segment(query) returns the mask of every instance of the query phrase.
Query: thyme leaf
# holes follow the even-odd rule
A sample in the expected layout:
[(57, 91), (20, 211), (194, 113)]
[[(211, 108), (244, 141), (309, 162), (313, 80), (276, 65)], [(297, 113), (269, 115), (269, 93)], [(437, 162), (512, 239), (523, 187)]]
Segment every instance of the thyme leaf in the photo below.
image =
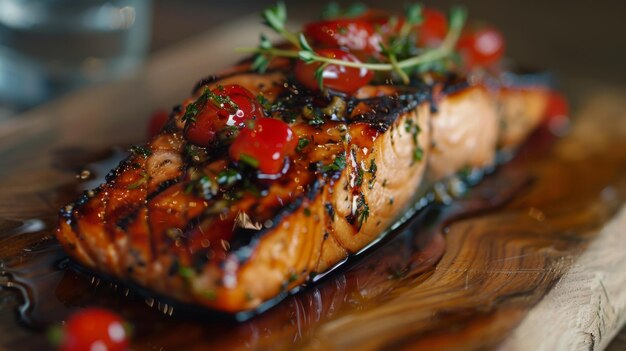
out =
[(309, 145), (310, 141), (309, 139), (302, 137), (300, 139), (299, 137), (298, 143), (296, 148), (296, 152), (301, 152), (305, 147)]
[[(282, 49), (271, 47), (264, 40), (259, 47), (251, 49), (241, 49), (245, 52), (256, 53), (254, 68), (258, 70), (268, 67), (266, 61), (273, 57), (282, 57), (299, 59), (307, 63), (313, 63), (332, 64), (345, 67), (362, 68), (374, 71), (395, 71), (406, 83), (409, 77), (406, 71), (423, 71), (428, 68), (435, 67), (433, 63), (453, 59), (455, 54), (455, 48), (466, 20), (466, 12), (463, 8), (457, 7), (453, 8), (450, 13), (449, 28), (447, 35), (438, 47), (421, 50), (416, 50), (408, 44), (414, 41), (409, 39), (413, 27), (423, 21), (422, 8), (418, 5), (408, 6), (406, 15), (407, 19), (399, 32), (399, 37), (393, 45), (385, 50), (386, 60), (375, 62), (357, 62), (321, 56), (314, 52), (303, 34), (297, 35), (287, 30), (285, 26), (287, 15), (284, 3), (280, 3), (276, 6), (265, 10), (262, 15), (266, 24), (290, 42), (296, 49)], [(329, 16), (335, 16), (341, 13), (337, 4), (332, 6), (325, 13)], [(316, 72), (316, 79), (323, 85), (323, 64)], [(354, 13), (343, 13), (347, 18)], [(404, 58), (408, 54), (412, 55)]]
[(346, 157), (345, 152), (343, 152), (338, 155), (337, 155), (333, 161), (333, 162), (328, 165), (323, 166), (322, 169), (323, 172), (339, 172), (345, 169), (346, 165)]

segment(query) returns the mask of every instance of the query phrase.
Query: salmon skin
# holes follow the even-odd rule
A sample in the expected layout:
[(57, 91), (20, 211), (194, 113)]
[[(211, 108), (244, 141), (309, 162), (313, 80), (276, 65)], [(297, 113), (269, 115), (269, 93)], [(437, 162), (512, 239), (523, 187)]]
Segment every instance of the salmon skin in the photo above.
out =
[[(493, 84), (454, 76), (444, 77), (433, 83), (408, 86), (386, 85), (366, 85), (352, 95), (312, 92), (292, 82), (289, 65), (275, 65), (262, 75), (240, 67), (226, 75), (202, 80), (193, 92), (192, 101), (206, 88), (238, 84), (265, 99), (266, 115), (289, 119), (289, 125), (304, 145), (289, 160), (289, 169), (278, 179), (260, 179), (256, 171), (239, 165), (228, 157), (228, 151), (222, 148), (203, 148), (192, 145), (184, 137), (183, 106), (175, 108), (162, 132), (145, 145), (132, 149), (132, 154), (106, 176), (106, 182), (62, 209), (56, 236), (71, 258), (90, 269), (139, 286), (181, 302), (229, 313), (253, 311), (269, 301), (311, 281), (311, 277), (328, 271), (380, 238), (382, 234), (405, 216), (433, 184), (468, 169), (481, 169), (494, 166), (497, 149), (515, 150), (543, 120), (549, 89), (539, 84), (521, 87), (503, 83)], [(318, 122), (310, 114), (311, 109), (326, 116)]]

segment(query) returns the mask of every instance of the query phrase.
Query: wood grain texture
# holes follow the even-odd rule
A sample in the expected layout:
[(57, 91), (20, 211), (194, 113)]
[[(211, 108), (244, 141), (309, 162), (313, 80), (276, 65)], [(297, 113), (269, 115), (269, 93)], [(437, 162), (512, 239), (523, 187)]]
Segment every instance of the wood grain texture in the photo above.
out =
[[(626, 146), (626, 92), (613, 89), (596, 88), (579, 91), (579, 112), (571, 134), (546, 153), (525, 149), (521, 158), (488, 177), (460, 207), (472, 208), (472, 201), (496, 199), (502, 189), (511, 189), (530, 176), (536, 180), (505, 207), (461, 218), (444, 217), (451, 221), (427, 230), (445, 229), (446, 235), (407, 253), (404, 249), (427, 233), (392, 241), (343, 272), (291, 298), (256, 319), (236, 324), (192, 318), (182, 314), (169, 317), (145, 306), (142, 296), (124, 300), (111, 286), (82, 280), (79, 275), (61, 274), (52, 289), (61, 307), (98, 303), (119, 309), (139, 327), (134, 349), (291, 349), (296, 347), (312, 349), (403, 349), (602, 350), (625, 322), (626, 294), (619, 289), (626, 284), (626, 209), (620, 209), (626, 190), (626, 166), (624, 154), (611, 149)], [(73, 173), (59, 163), (59, 152), (81, 161), (81, 152), (142, 140), (146, 118), (154, 108), (165, 108), (184, 98), (200, 74), (213, 72), (232, 61), (231, 47), (253, 43), (258, 27), (246, 21), (230, 25), (155, 57), (142, 72), (132, 79), (79, 92), (0, 126), (0, 247), (12, 247), (11, 258), (28, 262), (28, 252), (22, 250), (50, 237), (46, 230), (16, 235), (14, 230), (26, 220), (40, 217), (48, 227), (53, 223), (58, 206), (70, 200), (60, 188), (77, 185)], [(0, 350), (47, 349), (47, 343), (41, 331), (25, 328), (16, 321), (15, 310), (21, 303), (14, 291), (0, 288)], [(436, 249), (445, 243), (445, 253), (433, 269), (427, 269), (440, 259)], [(400, 268), (390, 274), (388, 267)]]
[[(576, 260), (572, 266), (556, 285), (528, 315), (521, 324), (502, 346), (501, 350), (604, 350), (626, 321), (626, 206), (610, 221), (601, 230), (598, 236)], [(571, 133), (575, 135), (594, 135), (593, 141), (588, 143), (587, 148), (568, 154), (583, 158), (585, 153), (606, 148), (607, 140), (623, 137), (626, 132), (626, 105), (622, 91), (604, 90), (595, 92), (580, 111), (580, 122)], [(606, 187), (600, 195), (609, 199), (617, 195), (615, 187)], [(562, 151), (579, 146), (565, 144)], [(623, 349), (616, 345), (614, 349)]]

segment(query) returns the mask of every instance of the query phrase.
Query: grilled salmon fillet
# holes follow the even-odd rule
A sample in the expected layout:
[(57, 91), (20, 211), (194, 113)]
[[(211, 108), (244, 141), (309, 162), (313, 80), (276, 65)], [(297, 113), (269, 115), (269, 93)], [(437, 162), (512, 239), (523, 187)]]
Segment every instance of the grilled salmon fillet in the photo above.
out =
[[(498, 77), (497, 61), (503, 50), (484, 55), (476, 50), (469, 35), (463, 42), (464, 57), (472, 58), (463, 70), (441, 72), (441, 67), (461, 67), (450, 58), (460, 36), (464, 15), (459, 12), (450, 17), (450, 30), (444, 38), (411, 37), (412, 24), (402, 25), (378, 11), (371, 11), (356, 20), (324, 21), (306, 26), (298, 39), (288, 35), (289, 44), (274, 46), (263, 37), (256, 57), (198, 83), (191, 97), (173, 110), (162, 131), (146, 144), (131, 148), (131, 155), (107, 175), (106, 182), (62, 209), (56, 237), (74, 260), (94, 270), (130, 282), (179, 301), (231, 313), (252, 310), (326, 272), (374, 242), (406, 215), (433, 185), (464, 170), (493, 167), (498, 150), (514, 151), (542, 121), (550, 93), (543, 85), (518, 86)], [(284, 33), (285, 10), (280, 5), (263, 13), (266, 23), (280, 34)], [(468, 75), (466, 69), (479, 64), (485, 65), (477, 76)], [(423, 72), (410, 64), (429, 61)], [(384, 41), (404, 45), (383, 50)], [(412, 21), (416, 23), (420, 9), (413, 6)], [(314, 51), (306, 40), (305, 33), (320, 50)], [(382, 71), (391, 68), (395, 73), (370, 72), (368, 67)], [(360, 59), (380, 62), (366, 67)], [(430, 42), (443, 43), (429, 52)]]
[[(253, 309), (265, 301), (308, 280), (313, 274), (325, 272), (372, 242), (401, 217), (422, 193), (426, 169), (432, 180), (440, 180), (467, 167), (478, 168), (493, 165), (498, 144), (516, 147), (541, 119), (543, 111), (534, 104), (524, 103), (524, 99), (545, 105), (544, 89), (495, 89), (458, 80), (440, 83), (430, 88), (418, 88), (387, 86), (364, 86), (352, 97), (325, 97), (324, 103), (345, 110), (345, 121), (328, 121), (314, 126), (302, 115), (297, 115), (291, 129), (309, 142), (294, 159), (285, 176), (256, 185), (255, 189), (229, 199), (221, 189), (215, 197), (204, 197), (195, 191), (206, 180), (211, 188), (231, 162), (224, 156), (204, 161), (207, 155), (189, 155), (189, 145), (183, 136), (182, 108), (175, 109), (162, 133), (130, 156), (108, 175), (104, 184), (63, 209), (57, 237), (69, 254), (84, 265), (119, 278), (130, 280), (159, 293), (179, 300), (229, 312)], [(269, 100), (307, 100), (311, 98), (289, 85), (286, 69), (277, 69), (267, 73), (240, 72), (205, 81), (197, 90), (236, 83)], [(503, 121), (519, 121), (505, 124), (511, 129), (502, 129)], [(440, 91), (436, 99), (432, 98), (434, 90)]]

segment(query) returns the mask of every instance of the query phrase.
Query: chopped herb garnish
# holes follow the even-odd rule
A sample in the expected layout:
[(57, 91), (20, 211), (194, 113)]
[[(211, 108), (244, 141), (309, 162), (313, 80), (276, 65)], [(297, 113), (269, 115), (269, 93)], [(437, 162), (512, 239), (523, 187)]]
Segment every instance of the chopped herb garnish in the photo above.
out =
[(150, 178), (149, 174), (146, 172), (142, 172), (141, 175), (142, 178), (140, 179), (136, 182), (127, 186), (127, 189), (132, 190), (137, 189), (143, 185), (143, 184), (147, 183)]
[(132, 152), (134, 154), (142, 156), (145, 158), (146, 158), (152, 155), (152, 150), (147, 146), (131, 146), (130, 148), (130, 152)]
[(308, 121), (308, 124), (313, 126), (317, 126), (321, 125), (325, 123), (325, 121), (320, 114), (316, 113), (315, 112), (312, 116), (313, 118)]
[(195, 277), (196, 276), (196, 272), (191, 267), (179, 266), (178, 274), (182, 277), (186, 279), (191, 279)]
[(363, 181), (363, 177), (364, 173), (362, 167), (359, 165), (357, 165), (357, 173), (355, 181), (355, 185), (357, 186), (361, 186)]
[(194, 179), (188, 183), (185, 189), (185, 194), (193, 194), (197, 196), (201, 197), (207, 200), (213, 199), (218, 192), (218, 186), (213, 178), (206, 175), (202, 175), (196, 179)]
[(236, 183), (238, 181), (242, 179), (241, 174), (237, 171), (233, 169), (228, 169), (221, 171), (217, 176), (217, 181), (219, 185), (230, 187)]
[(253, 157), (246, 154), (240, 154), (240, 161), (254, 168), (258, 168), (260, 163), (259, 162), (256, 158)]
[(294, 272), (292, 272), (289, 277), (288, 280), (288, 284), (290, 284), (296, 281), (297, 281), (298, 277), (298, 275)]
[(377, 165), (376, 164), (374, 159), (372, 159), (370, 163), (370, 166), (368, 170), (366, 171), (370, 174), (370, 178), (368, 184), (368, 188), (371, 189), (372, 189), (376, 180)]
[(362, 192), (357, 200), (357, 206), (355, 212), (358, 222), (358, 228), (360, 229), (362, 226), (367, 220), (369, 216), (369, 208), (365, 200), (365, 198)]
[(305, 208), (303, 211), (304, 215), (308, 217), (311, 215), (311, 212), (309, 208)]
[[(189, 123), (195, 123), (197, 115), (206, 107), (207, 102), (212, 102), (217, 108), (226, 109), (233, 112), (238, 110), (238, 105), (232, 101), (230, 97), (213, 93), (208, 87), (205, 87), (204, 91), (195, 101), (191, 103), (185, 108), (185, 112), (181, 119), (186, 123), (185, 127), (188, 129)], [(222, 91), (225, 88), (221, 87)]]
[(418, 136), (421, 131), (421, 127), (411, 119), (407, 118), (404, 123), (405, 131), (411, 134), (414, 146), (413, 157), (413, 161), (421, 162), (423, 158), (423, 150), (418, 142)]
[(420, 146), (416, 146), (414, 149), (413, 156), (413, 160), (418, 162), (422, 161), (423, 157), (423, 150)]
[(304, 137), (300, 137), (302, 138), (299, 138), (298, 143), (296, 149), (297, 152), (301, 152), (304, 148), (310, 144), (310, 140)]
[(259, 103), (263, 108), (264, 109), (268, 111), (272, 108), (271, 104), (264, 95), (259, 94), (259, 95), (256, 96), (256, 98)]
[(343, 152), (338, 155), (335, 158), (331, 164), (323, 166), (322, 169), (323, 172), (329, 172), (333, 171), (335, 172), (339, 172), (345, 169), (346, 165), (346, 157), (345, 152)]

